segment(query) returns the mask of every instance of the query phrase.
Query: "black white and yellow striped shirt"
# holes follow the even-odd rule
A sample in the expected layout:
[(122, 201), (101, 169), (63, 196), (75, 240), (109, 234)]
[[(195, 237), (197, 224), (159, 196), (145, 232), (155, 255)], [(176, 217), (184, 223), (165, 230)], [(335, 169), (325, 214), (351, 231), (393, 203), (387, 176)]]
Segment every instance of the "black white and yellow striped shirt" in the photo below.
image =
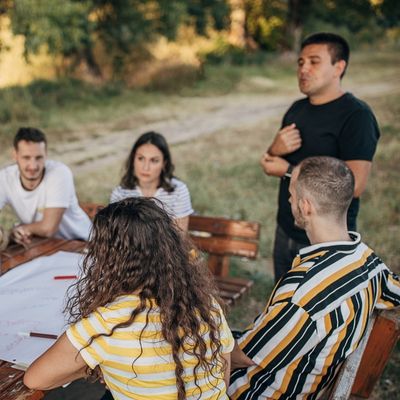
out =
[(351, 232), (352, 241), (334, 242), (313, 245), (302, 249), (294, 261), (292, 268), (275, 287), (265, 310), (243, 334), (238, 341), (240, 348), (257, 364), (251, 367), (234, 370), (232, 374), (228, 394), (234, 399), (315, 399), (332, 381), (339, 366), (357, 347), (364, 334), (369, 316), (375, 307), (383, 309), (400, 305), (400, 279), (390, 271), (368, 246), (361, 242), (360, 234)]

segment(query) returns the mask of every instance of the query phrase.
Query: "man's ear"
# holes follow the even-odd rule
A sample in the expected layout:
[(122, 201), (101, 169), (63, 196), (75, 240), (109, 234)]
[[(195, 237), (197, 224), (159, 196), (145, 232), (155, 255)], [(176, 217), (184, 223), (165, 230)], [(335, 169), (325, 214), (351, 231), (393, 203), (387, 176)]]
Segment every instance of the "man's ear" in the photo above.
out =
[(304, 197), (299, 200), (299, 206), (301, 210), (304, 217), (307, 217), (311, 215), (315, 210), (314, 204), (313, 204), (312, 200), (308, 197)]
[(345, 60), (340, 60), (335, 63), (336, 71), (337, 71), (336, 74), (338, 77), (341, 77), (345, 69), (347, 64)]

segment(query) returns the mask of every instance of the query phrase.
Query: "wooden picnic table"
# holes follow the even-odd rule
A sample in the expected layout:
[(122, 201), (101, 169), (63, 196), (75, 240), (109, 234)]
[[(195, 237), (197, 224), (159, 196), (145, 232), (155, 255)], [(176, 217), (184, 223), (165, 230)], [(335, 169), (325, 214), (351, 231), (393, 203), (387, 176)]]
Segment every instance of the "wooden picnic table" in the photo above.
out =
[[(54, 238), (33, 238), (32, 243), (26, 248), (20, 245), (14, 244), (9, 245), (4, 251), (0, 253), (1, 260), (0, 275), (5, 273), (9, 270), (38, 257), (46, 255), (50, 255), (58, 251), (81, 252), (85, 246), (85, 242), (77, 240), (66, 240)], [(23, 383), (23, 378), (24, 372), (13, 368), (11, 363), (0, 360), (0, 400), (38, 400), (44, 398), (44, 392), (37, 390), (29, 390)]]

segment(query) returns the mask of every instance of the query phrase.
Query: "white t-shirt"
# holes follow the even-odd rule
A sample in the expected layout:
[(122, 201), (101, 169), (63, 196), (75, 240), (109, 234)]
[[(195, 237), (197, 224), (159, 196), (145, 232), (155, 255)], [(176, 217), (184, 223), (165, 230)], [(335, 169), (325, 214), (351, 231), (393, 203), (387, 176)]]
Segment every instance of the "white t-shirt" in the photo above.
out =
[[(174, 218), (183, 218), (193, 213), (189, 191), (185, 183), (175, 178), (171, 178), (171, 183), (174, 187), (174, 191), (169, 193), (161, 187), (159, 187), (153, 197), (154, 197), (161, 201), (165, 207), (166, 211)], [(117, 186), (112, 192), (110, 200), (110, 203), (116, 202), (131, 197), (144, 197), (138, 185), (135, 189), (127, 189)]]
[(43, 220), (43, 212), (45, 208), (66, 208), (55, 237), (67, 239), (80, 239), (87, 240), (91, 226), (91, 222), (88, 216), (79, 206), (75, 191), (72, 172), (67, 166), (59, 162), (47, 160), (45, 166), (45, 172), (42, 181), (34, 190), (30, 191), (24, 189), (21, 183), (19, 170), (17, 164), (6, 167), (0, 170), (0, 210), (7, 204), (10, 204), (23, 225)]

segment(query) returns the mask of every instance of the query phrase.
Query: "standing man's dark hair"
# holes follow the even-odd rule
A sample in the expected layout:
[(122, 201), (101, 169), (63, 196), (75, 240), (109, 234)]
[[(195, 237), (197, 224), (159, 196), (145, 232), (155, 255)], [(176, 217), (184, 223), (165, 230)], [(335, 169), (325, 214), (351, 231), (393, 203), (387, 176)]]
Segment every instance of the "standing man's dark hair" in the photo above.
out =
[(14, 149), (18, 150), (18, 143), (21, 141), (31, 142), (35, 143), (39, 143), (44, 142), (47, 148), (47, 140), (45, 134), (40, 130), (35, 128), (29, 127), (21, 127), (17, 132), (14, 138), (13, 143)]
[(307, 46), (314, 44), (326, 44), (331, 57), (332, 65), (341, 60), (344, 60), (346, 63), (346, 67), (341, 76), (343, 79), (349, 61), (350, 53), (350, 48), (348, 42), (342, 37), (334, 33), (320, 32), (311, 35), (305, 38), (301, 44), (301, 49), (303, 49)]

